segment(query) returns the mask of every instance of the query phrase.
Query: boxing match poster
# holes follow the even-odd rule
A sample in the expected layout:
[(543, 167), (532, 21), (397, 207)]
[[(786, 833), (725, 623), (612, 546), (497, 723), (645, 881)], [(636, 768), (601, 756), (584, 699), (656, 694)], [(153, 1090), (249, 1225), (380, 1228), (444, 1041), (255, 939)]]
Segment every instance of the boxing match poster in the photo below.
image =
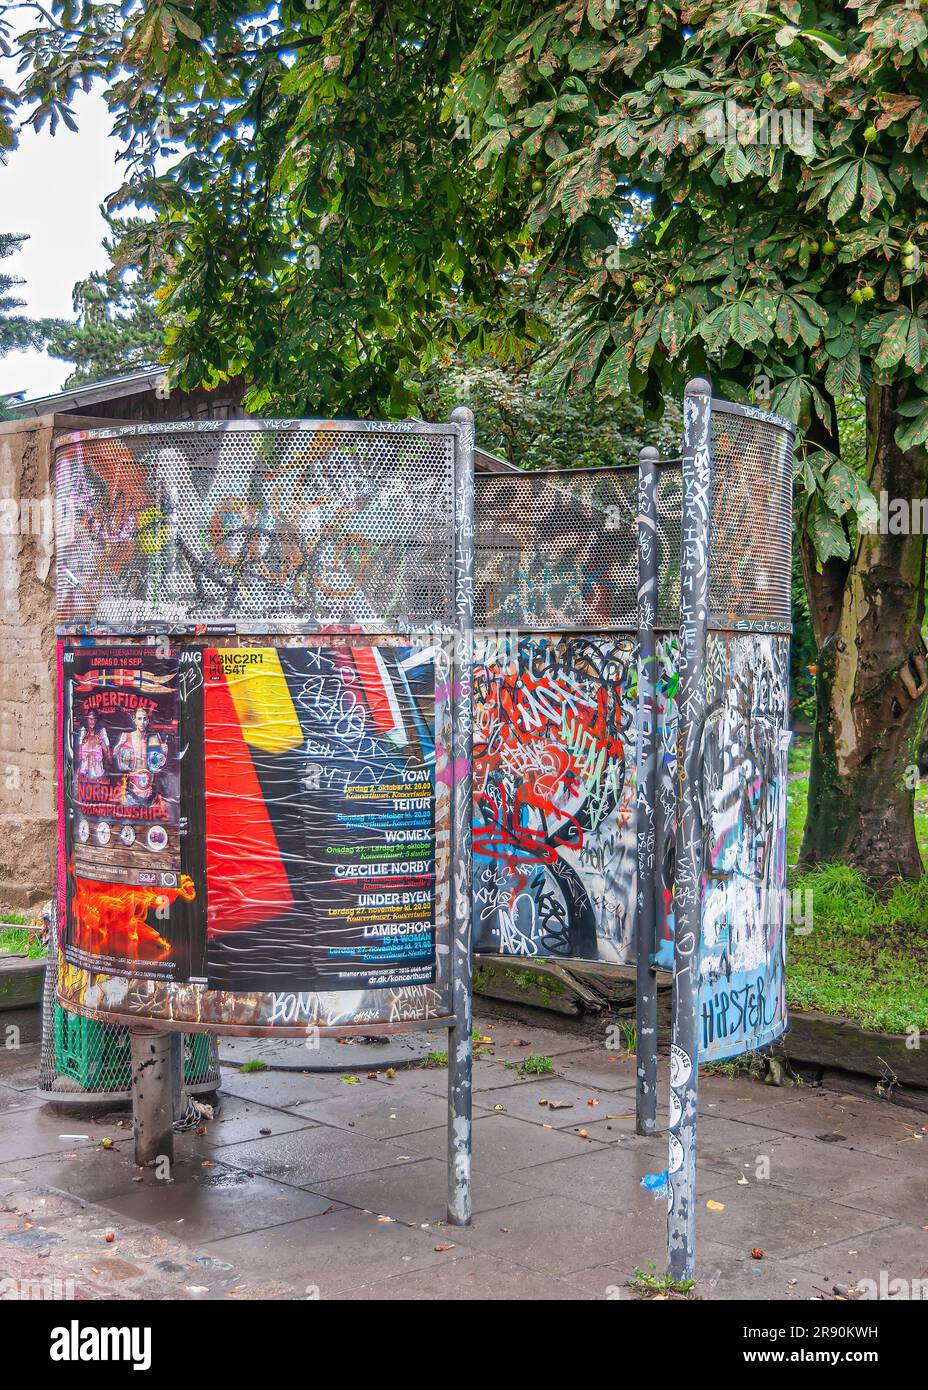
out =
[(434, 660), (431, 653), (386, 645), (232, 648), (205, 651), (204, 726), (208, 938), (207, 966), (209, 987), (236, 990), (361, 990), (431, 983), (435, 977), (435, 837)]
[(182, 810), (181, 744), (178, 652), (146, 646), (88, 646), (64, 647), (62, 654), (62, 786), (66, 824), (65, 835), (67, 918), (63, 947), (67, 961), (96, 971), (171, 980), (191, 977), (191, 936), (196, 934), (195, 885), (185, 863), (182, 842), (187, 826)]

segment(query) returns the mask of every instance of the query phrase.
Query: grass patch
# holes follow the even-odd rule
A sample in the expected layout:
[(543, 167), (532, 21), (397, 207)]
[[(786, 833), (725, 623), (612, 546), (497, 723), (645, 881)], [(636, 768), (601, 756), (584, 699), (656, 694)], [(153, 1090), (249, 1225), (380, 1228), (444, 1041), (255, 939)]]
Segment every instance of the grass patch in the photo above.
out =
[(47, 954), (47, 947), (42, 941), (40, 932), (21, 926), (10, 926), (5, 924), (0, 927), (0, 954), (24, 955), (31, 960), (43, 957)]
[(795, 735), (790, 746), (788, 756), (788, 772), (808, 775), (811, 766), (812, 744), (812, 738), (808, 735)]
[[(788, 852), (790, 890), (801, 892), (800, 906), (805, 917), (805, 892), (812, 892), (812, 930), (804, 936), (798, 923), (788, 934), (786, 974), (787, 999), (791, 1007), (817, 1010), (852, 1019), (869, 1030), (903, 1033), (909, 1028), (928, 1028), (928, 875), (917, 882), (900, 881), (873, 891), (863, 874), (847, 864), (835, 863), (799, 873), (797, 866), (806, 815), (811, 739), (807, 736), (794, 739), (789, 756), (790, 771), (800, 773), (788, 786)], [(915, 799), (915, 830), (922, 858), (928, 863), (928, 799)]]
[(648, 1271), (635, 1268), (632, 1279), (628, 1281), (628, 1287), (643, 1297), (652, 1298), (658, 1297), (680, 1299), (693, 1299), (696, 1284), (695, 1280), (674, 1281), (669, 1272), (658, 1276), (655, 1266), (649, 1262)]
[[(613, 1040), (612, 1049), (617, 1051), (618, 1034), (621, 1034), (624, 1045), (626, 1055), (631, 1056), (637, 1055), (637, 1023), (633, 1020), (620, 1020), (613, 1027)], [(607, 1041), (607, 1046), (611, 1045)]]
[(240, 1071), (250, 1073), (268, 1071), (270, 1066), (263, 1059), (249, 1059), (240, 1066)]
[(448, 1066), (448, 1051), (434, 1050), (428, 1053), (421, 1063), (422, 1068), (440, 1068)]
[(858, 1020), (865, 1029), (898, 1033), (928, 1027), (928, 875), (915, 883), (901, 881), (879, 894), (871, 890), (861, 872), (847, 865), (833, 863), (793, 877), (792, 886), (801, 892), (812, 891), (813, 924), (808, 936), (792, 930), (787, 944), (787, 993), (790, 1004), (798, 1008), (814, 1009)]
[(700, 1064), (700, 1072), (706, 1074), (718, 1074), (733, 1079), (742, 1074), (759, 1074), (765, 1063), (765, 1059), (760, 1053), (746, 1053), (736, 1057), (715, 1063)]
[(553, 1072), (554, 1066), (552, 1059), (546, 1055), (532, 1054), (524, 1059), (518, 1069), (521, 1074), (527, 1076), (540, 1076)]

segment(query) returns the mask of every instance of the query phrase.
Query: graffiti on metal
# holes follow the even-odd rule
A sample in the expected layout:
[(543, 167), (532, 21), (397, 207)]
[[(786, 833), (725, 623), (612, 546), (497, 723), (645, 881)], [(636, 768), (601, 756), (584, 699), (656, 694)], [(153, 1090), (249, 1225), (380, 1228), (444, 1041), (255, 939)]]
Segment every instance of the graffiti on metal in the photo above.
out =
[[(526, 957), (578, 957), (625, 965), (633, 954), (637, 861), (636, 808), (636, 644), (630, 639), (601, 636), (511, 636), (479, 637), (475, 672), (474, 821), (474, 924), (476, 949)], [(657, 699), (661, 750), (673, 742), (665, 727), (673, 718), (675, 640), (666, 637), (658, 643)], [(672, 800), (673, 756), (660, 759), (665, 801)], [(666, 853), (661, 866), (672, 872), (672, 853)], [(669, 848), (662, 838), (658, 854)], [(669, 887), (664, 906), (670, 913)]]
[(235, 623), (243, 630), (314, 630), (332, 624), (379, 632), (450, 623), (453, 586), (453, 432), (442, 426), (400, 429), (328, 421), (315, 428), (289, 428), (268, 423), (261, 429), (227, 426), (221, 431), (103, 431), (67, 436), (56, 451), (58, 561), (57, 622), (137, 631)]
[(700, 971), (699, 1054), (702, 1061), (727, 1057), (764, 1046), (782, 1033), (786, 1019), (784, 988), (784, 940), (787, 810), (787, 770), (789, 691), (788, 638), (755, 634), (748, 636), (710, 636), (707, 652), (707, 710), (704, 741), (703, 808), (705, 854)]

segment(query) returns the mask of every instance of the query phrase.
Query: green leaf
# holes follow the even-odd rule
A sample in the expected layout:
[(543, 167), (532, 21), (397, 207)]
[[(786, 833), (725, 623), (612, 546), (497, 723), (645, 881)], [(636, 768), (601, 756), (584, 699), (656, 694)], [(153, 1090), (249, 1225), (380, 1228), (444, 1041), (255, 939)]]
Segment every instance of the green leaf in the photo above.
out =
[(578, 44), (572, 45), (568, 55), (568, 63), (571, 69), (578, 71), (585, 71), (595, 67), (609, 47), (600, 41), (589, 39)]
[(909, 407), (904, 412), (910, 418), (897, 426), (894, 437), (897, 444), (904, 451), (928, 443), (928, 398), (921, 395), (908, 398), (898, 413), (903, 414), (903, 407)]
[(627, 348), (623, 346), (615, 350), (606, 360), (600, 371), (596, 384), (600, 397), (615, 397), (623, 395), (628, 388), (629, 369), (632, 360)]
[(860, 520), (869, 521), (878, 518), (879, 510), (875, 497), (862, 477), (840, 459), (834, 459), (825, 472), (821, 487), (821, 494), (826, 507), (839, 518), (848, 513), (854, 513)]
[(906, 339), (905, 356), (905, 363), (917, 372), (922, 370), (928, 361), (928, 330), (925, 326), (923, 319), (917, 315), (912, 315)]
[(889, 326), (882, 335), (879, 349), (875, 361), (877, 368), (882, 371), (889, 369), (902, 359), (906, 351), (911, 315), (908, 310), (903, 310), (894, 316)]
[(832, 511), (827, 508), (820, 493), (816, 492), (811, 500), (807, 521), (807, 528), (812, 538), (818, 558), (823, 564), (831, 558), (848, 559), (850, 554), (850, 548), (844, 529)]
[(836, 64), (846, 61), (846, 49), (842, 42), (824, 31), (816, 29), (805, 28), (800, 31), (800, 37), (811, 42)]
[(861, 217), (864, 222), (868, 222), (874, 209), (882, 199), (883, 193), (879, 179), (875, 170), (869, 163), (865, 163), (861, 173), (861, 192), (862, 200)]
[(596, 375), (602, 350), (611, 335), (611, 328), (607, 323), (598, 326), (587, 338), (576, 358), (573, 381), (574, 389), (580, 390), (589, 385)]
[(860, 163), (856, 161), (849, 166), (836, 185), (829, 199), (827, 210), (827, 215), (830, 221), (836, 222), (847, 213), (854, 201), (858, 189), (860, 178)]
[(860, 381), (860, 356), (856, 345), (852, 344), (850, 351), (839, 357), (829, 357), (825, 375), (825, 387), (835, 398), (852, 397)]

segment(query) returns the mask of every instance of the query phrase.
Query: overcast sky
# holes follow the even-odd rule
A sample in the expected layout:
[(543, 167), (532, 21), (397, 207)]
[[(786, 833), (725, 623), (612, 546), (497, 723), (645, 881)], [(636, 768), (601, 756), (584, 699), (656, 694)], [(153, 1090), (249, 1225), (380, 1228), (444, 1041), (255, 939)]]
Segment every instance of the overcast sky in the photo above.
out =
[[(74, 283), (107, 263), (102, 241), (106, 231), (99, 204), (120, 185), (122, 176), (115, 162), (117, 143), (109, 138), (111, 119), (101, 94), (92, 93), (75, 98), (74, 109), (79, 129), (75, 135), (62, 126), (52, 138), (47, 127), (38, 135), (24, 130), (18, 147), (0, 167), (0, 231), (28, 234), (30, 239), (19, 252), (0, 263), (3, 272), (21, 276), (27, 282), (17, 290), (32, 317), (73, 317), (71, 296)], [(34, 351), (10, 353), (0, 359), (0, 395), (25, 389), (29, 398), (59, 390), (70, 369), (68, 364)]]

